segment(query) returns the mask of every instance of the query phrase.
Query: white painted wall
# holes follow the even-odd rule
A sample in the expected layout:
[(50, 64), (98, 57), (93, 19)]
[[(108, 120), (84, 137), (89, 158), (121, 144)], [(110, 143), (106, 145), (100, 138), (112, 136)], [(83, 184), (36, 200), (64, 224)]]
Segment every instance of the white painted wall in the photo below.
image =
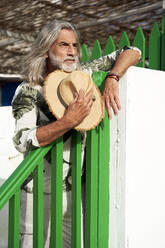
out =
[(120, 96), (122, 104), (122, 110), (119, 115), (111, 121), (111, 159), (110, 163), (111, 167), (110, 172), (111, 181), (110, 188), (110, 233), (109, 248), (165, 248), (165, 237), (164, 233), (165, 227), (165, 136), (165, 72), (139, 68), (131, 67), (123, 78), (120, 83)]
[[(4, 182), (7, 178), (8, 178), (21, 162), (23, 159), (23, 155), (18, 152), (14, 147), (12, 142), (12, 138), (14, 130), (14, 120), (12, 116), (11, 109), (11, 107), (0, 107), (0, 159), (0, 187)], [(4, 205), (6, 206), (0, 211), (0, 248), (6, 248), (8, 247), (7, 243), (8, 231), (8, 205)]]
[(14, 147), (12, 140), (12, 139), (14, 132), (14, 128), (15, 124), (13, 116), (12, 118), (12, 113), (11, 106), (6, 106), (8, 107), (0, 107), (0, 114), (1, 118), (0, 127), (0, 163), (1, 168), (0, 179), (1, 181), (0, 186), (2, 183), (2, 181), (6, 180), (12, 173), (20, 162), (21, 162), (23, 158), (22, 154), (17, 151)]

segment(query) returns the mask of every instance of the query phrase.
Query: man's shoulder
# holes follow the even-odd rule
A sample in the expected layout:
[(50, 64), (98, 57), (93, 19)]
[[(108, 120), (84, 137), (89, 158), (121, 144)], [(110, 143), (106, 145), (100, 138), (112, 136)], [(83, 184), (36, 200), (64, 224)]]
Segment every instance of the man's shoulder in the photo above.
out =
[(27, 81), (23, 81), (17, 88), (16, 91), (19, 90), (17, 91), (26, 89), (28, 91), (38, 91), (42, 93), (43, 91), (43, 87), (40, 85), (33, 85), (31, 86)]
[(28, 101), (32, 101), (36, 102), (40, 99), (44, 99), (43, 91), (43, 87), (39, 85), (32, 86), (31, 87), (27, 81), (23, 81), (16, 89), (14, 96), (13, 95), (12, 105), (17, 102), (21, 102), (21, 101), (25, 102)]
[(30, 86), (30, 85), (27, 81), (23, 81), (16, 89), (14, 96), (14, 99), (17, 95), (21, 94), (25, 95), (29, 95), (30, 97), (30, 95), (35, 96), (33, 95), (42, 94), (43, 96), (43, 87), (39, 85)]

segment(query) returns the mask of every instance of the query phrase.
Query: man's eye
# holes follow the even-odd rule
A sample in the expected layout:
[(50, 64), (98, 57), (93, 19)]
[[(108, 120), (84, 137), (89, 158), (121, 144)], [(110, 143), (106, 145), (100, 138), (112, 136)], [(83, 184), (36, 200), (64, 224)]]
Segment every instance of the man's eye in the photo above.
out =
[(61, 46), (68, 46), (68, 44), (66, 43), (61, 43)]

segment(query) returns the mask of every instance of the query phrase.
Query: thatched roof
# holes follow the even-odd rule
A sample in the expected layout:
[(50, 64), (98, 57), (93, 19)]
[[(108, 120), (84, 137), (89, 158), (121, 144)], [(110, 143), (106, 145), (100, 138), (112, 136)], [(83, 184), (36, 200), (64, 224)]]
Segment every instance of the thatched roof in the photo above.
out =
[(160, 26), (163, 9), (162, 8), (162, 0), (122, 0), (124, 1), (117, 0), (113, 1), (111, 0), (107, 1), (103, 0), (93, 0), (89, 1), (85, 0), (38, 0), (1, 0), (0, 3), (0, 73), (17, 74), (21, 74), (20, 67), (21, 59), (27, 54), (30, 49), (31, 44), (40, 28), (47, 22), (54, 19), (64, 19), (75, 24), (79, 30), (81, 35), (81, 42), (86, 43), (88, 47), (92, 47), (95, 39), (99, 39), (103, 48), (110, 34), (112, 36), (117, 44), (121, 36), (123, 31), (126, 31), (131, 41), (132, 41), (138, 26), (142, 27), (147, 38), (155, 21), (157, 21)]

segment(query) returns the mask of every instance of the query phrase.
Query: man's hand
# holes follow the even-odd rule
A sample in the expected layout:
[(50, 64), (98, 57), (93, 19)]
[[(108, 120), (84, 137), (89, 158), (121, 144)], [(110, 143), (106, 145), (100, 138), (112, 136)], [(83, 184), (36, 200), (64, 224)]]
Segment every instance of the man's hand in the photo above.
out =
[(92, 98), (92, 94), (88, 94), (86, 97), (85, 94), (84, 90), (81, 89), (79, 93), (80, 94), (77, 94), (75, 98), (69, 105), (67, 109), (65, 114), (65, 118), (67, 122), (68, 126), (69, 124), (70, 128), (72, 128), (76, 126), (82, 122), (85, 117), (89, 115), (93, 102)]
[[(113, 118), (112, 117), (111, 108), (113, 109), (115, 115), (117, 115), (119, 109), (120, 111), (121, 107), (119, 99), (119, 86), (118, 81), (113, 78), (107, 78), (105, 84), (103, 95), (105, 98), (105, 102), (108, 114), (109, 119)], [(111, 71), (111, 73), (115, 73), (119, 75), (120, 77), (121, 78), (126, 71), (130, 66), (136, 65), (139, 60), (140, 56), (140, 54), (139, 50), (135, 50), (129, 49), (127, 50), (126, 50), (119, 55)]]
[(79, 94), (77, 94), (75, 98), (69, 105), (64, 115), (61, 119), (55, 121), (47, 125), (43, 126), (37, 128), (36, 135), (38, 141), (40, 145), (40, 146), (44, 146), (51, 143), (51, 142), (55, 140), (62, 135), (82, 122), (85, 117), (89, 114), (93, 103), (92, 96), (92, 94), (87, 94), (89, 95), (85, 96), (85, 92), (82, 90), (80, 90)]
[(112, 117), (111, 108), (112, 108), (115, 115), (117, 115), (119, 109), (120, 111), (121, 107), (119, 99), (119, 82), (113, 78), (107, 78), (105, 82), (105, 86), (104, 88), (103, 95), (105, 99), (105, 103), (108, 114), (109, 119), (113, 118)]

